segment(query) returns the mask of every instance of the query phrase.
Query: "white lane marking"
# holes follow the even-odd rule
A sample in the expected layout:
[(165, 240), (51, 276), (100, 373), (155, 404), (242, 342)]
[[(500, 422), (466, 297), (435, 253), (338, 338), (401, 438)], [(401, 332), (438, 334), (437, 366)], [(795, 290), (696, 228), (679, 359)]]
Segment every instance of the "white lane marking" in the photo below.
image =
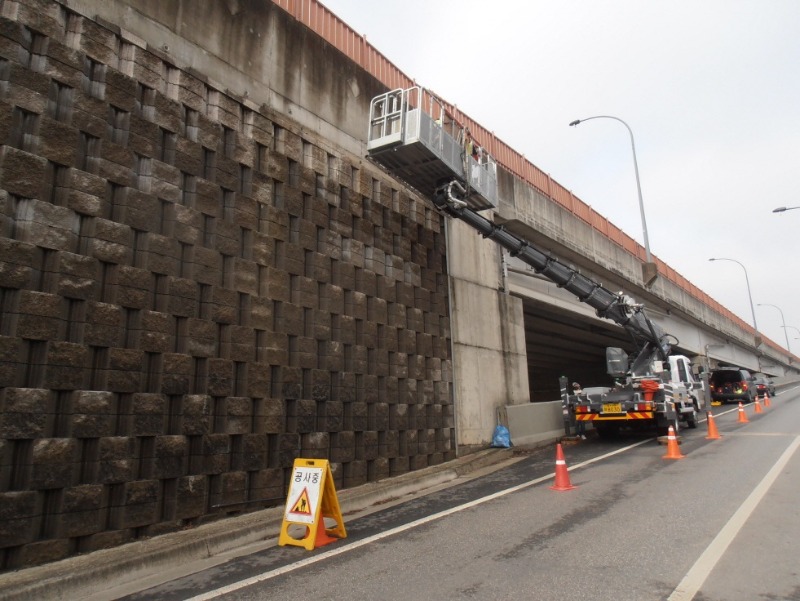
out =
[(790, 459), (800, 445), (800, 437), (795, 437), (793, 441), (780, 457), (758, 485), (753, 490), (700, 556), (666, 601), (691, 601), (699, 590), (717, 563), (767, 492)]
[[(342, 546), (330, 550), (276, 569), (190, 598), (185, 601), (207, 601), (265, 581), (344, 553), (351, 551), (380, 540), (434, 521), (518, 491), (553, 478), (555, 474), (551, 473), (525, 483), (491, 494), (461, 505), (440, 512)], [(630, 450), (641, 445), (652, 442), (652, 437), (574, 465), (569, 470), (577, 469)]]
[(797, 432), (753, 432), (741, 431), (739, 432), (734, 432), (728, 433), (732, 436), (739, 437), (793, 437), (797, 436)]

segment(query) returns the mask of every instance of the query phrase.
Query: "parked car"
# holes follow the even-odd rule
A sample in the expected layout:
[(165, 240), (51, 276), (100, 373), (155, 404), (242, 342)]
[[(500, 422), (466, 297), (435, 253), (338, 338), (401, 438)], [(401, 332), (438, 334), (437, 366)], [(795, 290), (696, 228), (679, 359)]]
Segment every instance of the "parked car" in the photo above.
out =
[(763, 397), (766, 393), (771, 397), (775, 396), (775, 385), (771, 378), (765, 374), (761, 373), (754, 374), (756, 386), (756, 390), (759, 397)]
[(755, 379), (748, 370), (736, 368), (722, 368), (713, 370), (709, 378), (709, 384), (712, 401), (716, 401), (727, 402), (732, 401), (751, 402), (757, 395)]

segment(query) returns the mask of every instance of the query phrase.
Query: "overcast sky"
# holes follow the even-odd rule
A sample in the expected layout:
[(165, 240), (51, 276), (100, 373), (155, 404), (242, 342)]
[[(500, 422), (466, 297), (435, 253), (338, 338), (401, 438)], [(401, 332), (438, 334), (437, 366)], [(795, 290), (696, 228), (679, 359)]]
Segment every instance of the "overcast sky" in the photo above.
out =
[(800, 355), (800, 281), (800, 209), (776, 214), (772, 208), (800, 205), (800, 0), (501, 0), (321, 0), (413, 80), (433, 90), (491, 131), (639, 242), (643, 241), (630, 138), (622, 123), (600, 118), (569, 128), (571, 120), (609, 114), (625, 121), (634, 133), (651, 252), (751, 325), (753, 321), (744, 269), (732, 261), (708, 262), (709, 257), (725, 257), (742, 262), (749, 278), (758, 330), (781, 346), (786, 346), (780, 311), (764, 304), (777, 305), (783, 312), (793, 354)]

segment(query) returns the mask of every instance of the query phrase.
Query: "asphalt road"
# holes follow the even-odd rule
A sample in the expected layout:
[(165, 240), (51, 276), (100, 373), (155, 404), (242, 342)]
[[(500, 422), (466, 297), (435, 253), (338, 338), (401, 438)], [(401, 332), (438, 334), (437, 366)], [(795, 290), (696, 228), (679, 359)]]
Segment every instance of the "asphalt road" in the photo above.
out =
[(254, 600), (431, 599), (532, 600), (713, 601), (800, 600), (800, 400), (800, 389), (783, 391), (762, 414), (747, 406), (748, 424), (738, 423), (735, 405), (713, 408), (721, 440), (706, 440), (707, 425), (681, 432), (683, 460), (663, 459), (666, 449), (651, 438), (641, 436), (609, 441), (594, 439), (563, 447), (573, 491), (551, 491), (555, 458), (553, 447), (525, 453), (512, 465), (435, 492), (346, 521), (348, 537), (310, 552), (300, 548), (269, 545), (216, 566), (128, 596), (126, 601), (194, 599)]

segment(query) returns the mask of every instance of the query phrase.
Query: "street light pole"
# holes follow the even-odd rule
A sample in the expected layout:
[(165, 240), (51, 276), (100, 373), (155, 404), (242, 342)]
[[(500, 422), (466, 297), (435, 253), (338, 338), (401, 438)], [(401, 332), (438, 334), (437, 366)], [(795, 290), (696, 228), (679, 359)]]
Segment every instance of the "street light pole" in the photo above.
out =
[(646, 264), (643, 268), (643, 275), (646, 286), (650, 286), (657, 276), (657, 270), (651, 256), (647, 226), (641, 188), (635, 144), (633, 132), (627, 123), (623, 120), (614, 116), (604, 115), (600, 115), (582, 119), (574, 120), (568, 125), (575, 126), (585, 121), (602, 118), (615, 120), (623, 124), (628, 131), (630, 137), (633, 159), (640, 212), (643, 234), (643, 239), (646, 256)]
[(786, 207), (782, 207), (774, 208), (772, 212), (777, 213), (783, 212), (796, 209), (800, 209), (800, 206)]
[(785, 337), (787, 347), (787, 351), (791, 354), (791, 351), (789, 343), (788, 334), (786, 330), (786, 326), (783, 312), (778, 306), (771, 304), (761, 303), (757, 306), (769, 306), (777, 309), (781, 316)]
[(741, 266), (745, 274), (746, 281), (753, 323), (754, 330), (756, 331), (756, 346), (760, 346), (761, 342), (760, 336), (758, 330), (756, 318), (752, 297), (747, 270), (743, 264), (737, 260), (728, 258), (709, 258), (709, 261), (716, 261), (721, 260), (734, 262)]

